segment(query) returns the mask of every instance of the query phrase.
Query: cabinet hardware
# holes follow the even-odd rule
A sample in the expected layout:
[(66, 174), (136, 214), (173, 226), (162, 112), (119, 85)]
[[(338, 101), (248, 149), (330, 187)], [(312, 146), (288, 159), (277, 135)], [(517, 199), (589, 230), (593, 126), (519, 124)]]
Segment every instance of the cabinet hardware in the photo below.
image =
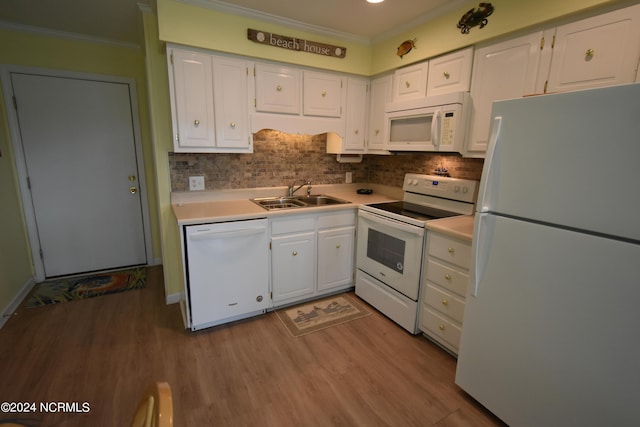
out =
[(235, 122), (231, 122), (230, 125), (231, 128), (234, 129), (235, 129), (236, 125)]
[(129, 175), (128, 180), (132, 182), (136, 180), (136, 176), (132, 175)]
[(276, 91), (282, 91), (282, 86), (280, 85), (278, 85), (276, 89), (278, 90)]
[(455, 250), (454, 249), (453, 247), (449, 247), (448, 250), (449, 253), (453, 254)]
[(194, 126), (197, 126), (195, 127), (199, 126), (200, 122), (200, 121), (196, 119), (195, 121), (194, 119)]
[(137, 192), (137, 188), (135, 187), (130, 187), (129, 191), (130, 191), (131, 194), (136, 194)]
[(298, 252), (297, 254), (297, 251), (293, 251), (292, 254), (293, 256), (297, 256)]
[(448, 300), (444, 299), (442, 301), (442, 305), (447, 306), (448, 306)]
[(584, 59), (589, 60), (594, 56), (594, 50), (592, 49), (588, 49), (585, 53), (586, 58)]
[(405, 83), (406, 87), (409, 88), (411, 84), (410, 81), (407, 80)]
[(322, 91), (322, 94), (321, 92), (322, 97), (326, 97), (327, 93), (326, 91)]
[(443, 74), (443, 76), (447, 79), (451, 78), (450, 77), (450, 73), (445, 71)]
[(340, 244), (336, 244), (336, 248), (338, 249), (342, 246)]
[(445, 330), (445, 326), (444, 324), (440, 324), (439, 327), (440, 330), (443, 331)]
[(444, 276), (445, 280), (449, 281), (450, 279), (451, 281), (451, 275), (449, 274), (445, 274), (445, 278)]

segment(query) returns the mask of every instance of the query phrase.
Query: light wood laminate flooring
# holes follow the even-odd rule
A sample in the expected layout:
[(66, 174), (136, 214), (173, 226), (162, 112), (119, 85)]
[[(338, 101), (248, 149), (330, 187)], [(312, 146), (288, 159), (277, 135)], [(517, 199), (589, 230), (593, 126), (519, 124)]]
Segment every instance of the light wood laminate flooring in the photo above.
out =
[[(165, 306), (161, 267), (149, 268), (147, 288), (39, 308), (19, 309), (0, 330), (0, 402), (48, 402), (89, 403), (90, 411), (82, 413), (56, 412), (12, 415), (38, 419), (41, 426), (127, 426), (144, 389), (153, 381), (168, 381), (173, 390), (175, 426), (467, 426), (480, 427), (503, 425), (454, 384), (455, 359), (422, 336), (412, 336), (370, 307), (372, 315), (297, 338), (291, 336), (274, 313), (197, 332), (184, 331), (178, 305)], [(12, 414), (0, 413), (0, 420)]]

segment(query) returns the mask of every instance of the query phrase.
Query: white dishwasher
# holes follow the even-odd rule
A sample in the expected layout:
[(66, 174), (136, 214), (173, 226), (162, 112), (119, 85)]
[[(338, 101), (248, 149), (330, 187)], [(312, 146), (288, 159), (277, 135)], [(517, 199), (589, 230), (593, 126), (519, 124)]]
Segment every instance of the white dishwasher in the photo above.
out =
[(184, 226), (184, 237), (186, 253), (186, 278), (187, 293), (186, 297), (187, 325), (192, 331), (264, 313), (269, 305), (269, 247), (267, 219), (249, 220)]

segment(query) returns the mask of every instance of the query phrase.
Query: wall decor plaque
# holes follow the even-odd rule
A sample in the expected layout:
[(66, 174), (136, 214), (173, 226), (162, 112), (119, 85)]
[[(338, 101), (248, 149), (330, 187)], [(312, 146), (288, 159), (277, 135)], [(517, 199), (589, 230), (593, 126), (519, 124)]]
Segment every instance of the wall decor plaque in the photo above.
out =
[(286, 49), (339, 58), (344, 58), (346, 55), (346, 48), (297, 38), (290, 37), (253, 29), (247, 29), (247, 38), (252, 41), (258, 43)]

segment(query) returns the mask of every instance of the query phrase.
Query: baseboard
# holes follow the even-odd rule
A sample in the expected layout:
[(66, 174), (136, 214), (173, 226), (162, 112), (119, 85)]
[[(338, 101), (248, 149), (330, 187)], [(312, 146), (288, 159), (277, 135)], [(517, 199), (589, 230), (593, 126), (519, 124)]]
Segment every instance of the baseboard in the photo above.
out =
[(36, 283), (34, 277), (31, 277), (22, 287), (20, 291), (16, 294), (12, 301), (6, 306), (2, 312), (2, 316), (0, 319), (0, 328), (2, 328), (6, 322), (13, 314), (17, 309)]
[(176, 293), (174, 294), (170, 294), (166, 296), (166, 303), (167, 305), (179, 303), (183, 298), (182, 295), (182, 293)]

